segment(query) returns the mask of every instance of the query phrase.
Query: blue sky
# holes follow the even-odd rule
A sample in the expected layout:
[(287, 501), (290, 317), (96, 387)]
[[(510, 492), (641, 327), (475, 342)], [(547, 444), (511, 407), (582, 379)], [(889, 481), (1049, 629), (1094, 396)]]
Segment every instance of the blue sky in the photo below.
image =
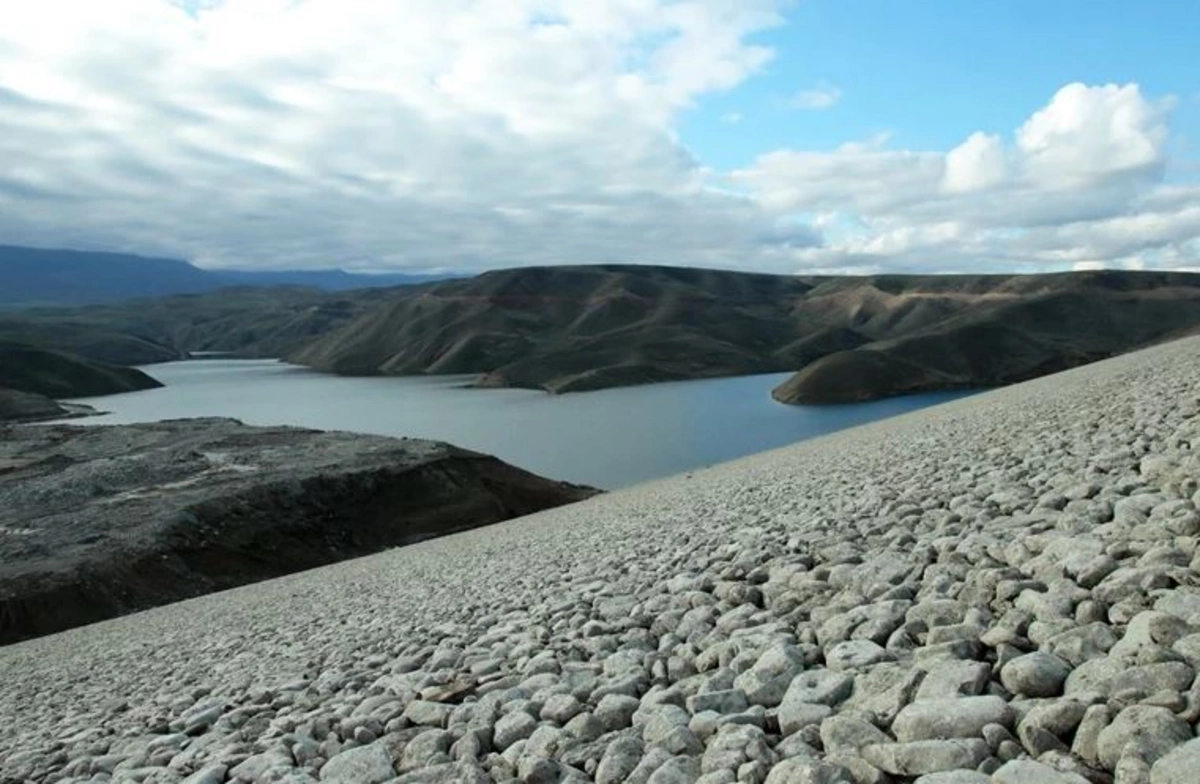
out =
[[(681, 140), (707, 165), (730, 169), (748, 165), (759, 153), (776, 148), (831, 149), (845, 142), (889, 132), (893, 145), (916, 149), (948, 149), (978, 130), (1009, 135), (1065, 83), (1138, 83), (1147, 95), (1179, 98), (1173, 113), (1174, 151), (1195, 159), (1200, 153), (1195, 140), (1200, 137), (1200, 3), (1183, 0), (988, 0), (922, 0), (906, 3), (889, 0), (806, 0), (788, 7), (785, 24), (754, 37), (777, 52), (762, 73), (730, 91), (704, 97), (680, 124)], [(792, 102), (797, 93), (823, 84), (841, 90), (838, 103), (824, 110), (799, 110)], [(721, 119), (736, 113), (742, 120), (734, 125)]]
[(1200, 80), (1192, 52), (1200, 22), (1200, 2), (1043, 0), (420, 0), (43, 0), (0, 4), (0, 242), (169, 255), (210, 267), (470, 271), (529, 264), (658, 263), (781, 272), (1030, 271), (1100, 268), (1200, 269)]

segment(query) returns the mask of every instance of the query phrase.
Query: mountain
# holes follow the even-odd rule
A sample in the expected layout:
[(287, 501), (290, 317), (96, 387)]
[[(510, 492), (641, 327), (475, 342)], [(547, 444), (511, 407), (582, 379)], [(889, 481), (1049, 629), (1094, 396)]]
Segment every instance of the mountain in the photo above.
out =
[(613, 265), (516, 269), (390, 292), (385, 301), (291, 354), (289, 359), (321, 370), (352, 375), (476, 373), (478, 385), (527, 387), (562, 392), (668, 380), (797, 370), (801, 373), (775, 391), (776, 398), (789, 403), (849, 402), (925, 390), (1004, 384), (1127, 351), (1200, 324), (1200, 274), (1146, 272), (1086, 272), (1037, 275), (896, 275), (857, 277), (795, 277), (680, 268)]
[(334, 294), (301, 287), (242, 287), (211, 292), (79, 307), (29, 308), (0, 314), (0, 339), (72, 352), (87, 358), (116, 364), (137, 365), (186, 358), (190, 352), (223, 352), (242, 357), (280, 357), (349, 321), (387, 297), (384, 288)]
[(258, 287), (303, 286), (328, 291), (387, 287), (426, 282), (447, 276), (412, 274), (354, 274), (339, 270), (252, 271), (200, 269), (185, 261), (116, 253), (33, 248), (0, 245), (0, 307), (10, 308), (43, 305), (76, 305), (123, 302), (129, 299), (210, 292), (229, 287), (250, 286)]
[(119, 301), (139, 297), (153, 297), (171, 294), (210, 291), (225, 285), (210, 274), (183, 261), (143, 257), (126, 254), (37, 249), (13, 246), (0, 246), (0, 305), (79, 304)]
[(624, 266), (583, 266), (508, 270), (486, 273), (470, 280), (444, 282), (391, 293), (387, 301), (290, 356), (294, 361), (327, 371), (350, 374), (482, 373), (481, 385), (531, 387), (561, 392), (676, 379), (764, 372), (798, 367), (806, 347), (793, 345), (806, 337), (789, 311), (813, 285), (799, 278), (683, 268)]
[(339, 269), (329, 270), (255, 271), (233, 270), (217, 270), (210, 273), (223, 281), (225, 285), (236, 286), (303, 286), (329, 291), (343, 291), (367, 288), (381, 288), (426, 283), (451, 278), (446, 274), (415, 274), (393, 273), (370, 274), (364, 273), (349, 273)]
[(911, 318), (916, 308), (944, 309), (944, 315), (924, 325), (921, 318), (909, 322), (910, 329), (896, 329), (881, 339), (829, 354), (809, 364), (772, 392), (775, 398), (786, 403), (844, 403), (937, 389), (992, 387), (1014, 383), (1105, 358), (1172, 337), (1200, 326), (1200, 276), (1168, 273), (1090, 272), (989, 280), (954, 291), (897, 279), (877, 281), (871, 301), (875, 318)]
[(512, 269), (412, 286), (333, 292), (298, 286), (250, 286), (73, 308), (27, 308), (0, 314), (0, 339), (61, 350), (113, 364), (140, 364), (186, 357), (189, 352), (226, 352), (238, 357), (281, 357), (328, 372), (352, 375), (475, 374), (477, 386), (523, 387), (565, 392), (662, 381), (772, 372), (799, 372), (772, 393), (784, 403), (850, 402), (928, 390), (995, 386), (1082, 364), (1200, 328), (1200, 274), (1104, 271), (1030, 275), (785, 276), (671, 267), (604, 265)]

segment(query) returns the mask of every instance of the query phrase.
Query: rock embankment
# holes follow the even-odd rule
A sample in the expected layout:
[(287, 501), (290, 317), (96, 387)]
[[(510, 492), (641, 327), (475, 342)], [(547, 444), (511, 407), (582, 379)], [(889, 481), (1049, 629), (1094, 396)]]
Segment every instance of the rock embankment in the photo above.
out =
[(541, 514), (0, 649), (0, 767), (8, 781), (275, 782), (570, 782), (607, 784), (1187, 784), (1200, 772), (1200, 590), (1197, 497), (1200, 449), (1200, 340), (1186, 340), (849, 431), (694, 474), (626, 490)]
[(514, 517), (589, 497), (594, 490), (544, 479), (490, 457), (437, 442), (287, 428), (251, 428), (233, 420), (205, 419), (110, 427), (0, 427), (0, 645), (102, 619)]

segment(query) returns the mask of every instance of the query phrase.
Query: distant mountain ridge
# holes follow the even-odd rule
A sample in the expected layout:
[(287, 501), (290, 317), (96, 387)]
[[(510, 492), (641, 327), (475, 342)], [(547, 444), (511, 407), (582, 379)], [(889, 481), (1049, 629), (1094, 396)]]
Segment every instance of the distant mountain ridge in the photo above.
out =
[(351, 292), (326, 292), (304, 287), (241, 287), (197, 294), (186, 294), (86, 306), (27, 308), (0, 313), (0, 339), (69, 352), (92, 360), (123, 365), (138, 365), (184, 359), (192, 352), (226, 352), (239, 357), (268, 358), (284, 356), (352, 319), (388, 297), (390, 289), (364, 289)]
[(406, 285), (442, 279), (448, 276), (408, 274), (352, 274), (339, 269), (274, 271), (204, 270), (185, 261), (117, 253), (32, 248), (0, 244), (0, 306), (76, 305), (114, 303), (139, 298), (210, 292), (233, 286), (305, 286), (331, 291)]
[(663, 381), (773, 372), (799, 372), (772, 393), (786, 403), (843, 403), (930, 390), (996, 386), (1054, 372), (1200, 329), (1200, 273), (1098, 271), (1026, 275), (789, 276), (662, 266), (602, 265), (519, 268), (411, 286), (330, 292), (299, 286), (245, 287), (111, 304), (0, 312), (0, 339), (72, 352), (86, 358), (119, 364), (139, 364), (181, 358), (194, 351), (224, 351), (240, 357), (280, 357), (324, 371), (349, 375), (474, 374), (476, 386), (521, 387), (566, 392)]

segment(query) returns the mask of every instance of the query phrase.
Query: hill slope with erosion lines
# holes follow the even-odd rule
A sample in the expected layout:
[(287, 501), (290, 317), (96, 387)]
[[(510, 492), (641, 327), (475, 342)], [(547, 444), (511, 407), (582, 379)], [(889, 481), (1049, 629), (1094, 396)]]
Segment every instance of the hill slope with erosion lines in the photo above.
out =
[(923, 390), (1005, 384), (1123, 352), (1200, 324), (1200, 275), (1177, 273), (1090, 272), (1037, 275), (801, 277), (663, 267), (597, 266), (517, 269), (393, 292), (385, 301), (291, 354), (289, 359), (321, 370), (352, 375), (476, 373), (479, 386), (517, 386), (564, 392), (657, 381), (800, 370), (803, 374), (775, 391), (782, 402), (848, 402)]

